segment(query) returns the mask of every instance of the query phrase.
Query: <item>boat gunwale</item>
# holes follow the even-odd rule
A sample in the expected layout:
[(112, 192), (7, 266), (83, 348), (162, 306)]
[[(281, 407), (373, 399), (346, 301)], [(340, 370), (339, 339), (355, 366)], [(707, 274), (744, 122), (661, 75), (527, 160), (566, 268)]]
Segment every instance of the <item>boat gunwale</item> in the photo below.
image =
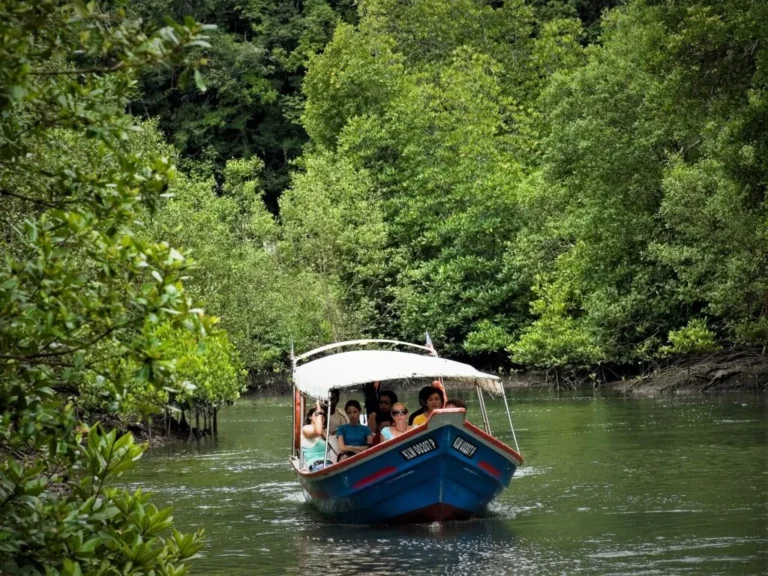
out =
[(366, 450), (348, 458), (342, 461), (337, 462), (332, 465), (313, 472), (306, 470), (299, 470), (299, 474), (305, 477), (314, 479), (324, 476), (332, 472), (336, 472), (351, 465), (359, 462), (377, 453), (393, 447), (405, 439), (427, 430), (426, 423), (414, 428), (397, 437), (378, 444)]
[[(429, 425), (432, 415), (428, 421), (390, 440), (383, 442), (344, 460), (313, 472), (306, 470), (297, 469), (297, 473), (302, 477), (311, 480), (318, 479), (333, 473), (334, 474), (381, 452), (394, 447), (398, 444), (407, 439), (429, 430)], [(523, 464), (524, 459), (518, 452), (464, 419), (462, 426), (490, 445), (489, 447), (505, 452), (513, 458), (518, 466)], [(438, 414), (466, 413), (465, 408), (444, 408), (435, 410)], [(440, 426), (454, 425), (446, 422)]]
[(487, 433), (485, 431), (464, 419), (463, 426), (484, 440), (488, 441), (494, 446), (506, 452), (516, 460), (518, 465), (522, 465), (524, 462), (523, 456), (502, 441)]

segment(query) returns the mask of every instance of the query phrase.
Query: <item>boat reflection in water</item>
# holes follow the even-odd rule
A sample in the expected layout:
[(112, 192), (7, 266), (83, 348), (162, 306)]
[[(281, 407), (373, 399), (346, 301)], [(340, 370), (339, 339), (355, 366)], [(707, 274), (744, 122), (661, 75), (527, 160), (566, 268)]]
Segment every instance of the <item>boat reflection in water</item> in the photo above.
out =
[[(524, 461), (519, 453), (491, 435), (482, 392), (505, 394), (499, 377), (480, 372), (468, 365), (437, 357), (431, 347), (386, 340), (363, 340), (328, 345), (294, 358), (294, 427), (291, 461), (307, 501), (323, 514), (341, 523), (385, 524), (461, 520), (483, 515), (488, 505), (510, 482), (517, 468)], [(399, 436), (339, 462), (329, 428), (325, 433), (329, 440), (325, 458), (333, 464), (311, 473), (303, 465), (300, 447), (300, 436), (305, 404), (320, 400), (330, 403), (331, 390), (353, 390), (373, 381), (382, 382), (432, 380), (437, 378), (476, 386), (485, 430), (467, 422), (464, 408), (448, 408), (433, 410), (427, 422)], [(367, 346), (371, 344), (405, 346), (426, 351), (428, 355), (386, 349), (337, 351), (342, 348)], [(300, 365), (305, 359), (331, 353)]]
[(518, 543), (515, 533), (506, 522), (491, 517), (478, 521), (449, 522), (425, 524), (407, 524), (391, 526), (370, 526), (364, 532), (352, 525), (341, 525), (334, 527), (333, 535), (329, 536), (327, 528), (318, 528), (302, 534), (297, 544), (296, 567), (288, 568), (289, 573), (307, 574), (317, 567), (319, 558), (328, 564), (331, 573), (382, 575), (405, 574), (502, 574), (512, 566), (518, 567), (527, 561), (516, 554)]

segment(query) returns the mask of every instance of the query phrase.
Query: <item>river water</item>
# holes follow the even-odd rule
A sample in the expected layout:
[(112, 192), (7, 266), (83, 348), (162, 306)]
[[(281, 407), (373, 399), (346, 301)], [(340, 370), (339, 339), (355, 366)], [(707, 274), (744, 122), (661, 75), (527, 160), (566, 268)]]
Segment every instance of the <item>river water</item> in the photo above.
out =
[[(327, 522), (306, 504), (288, 463), (291, 411), (288, 397), (246, 399), (220, 413), (219, 437), (198, 443), (181, 443), (152, 449), (124, 479), (125, 486), (152, 492), (154, 504), (174, 506), (177, 527), (183, 531), (205, 528), (207, 544), (202, 557), (192, 563), (193, 574), (512, 574), (678, 574), (727, 575), (768, 574), (768, 409), (765, 397), (751, 396), (709, 398), (630, 398), (606, 395), (561, 394), (526, 391), (509, 394), (521, 451), (527, 460), (485, 518), (466, 522), (398, 527), (340, 526)], [(489, 403), (492, 431), (512, 444), (502, 401)], [(469, 419), (480, 423), (478, 405), (467, 395)], [(411, 408), (417, 406), (414, 393), (405, 399)]]

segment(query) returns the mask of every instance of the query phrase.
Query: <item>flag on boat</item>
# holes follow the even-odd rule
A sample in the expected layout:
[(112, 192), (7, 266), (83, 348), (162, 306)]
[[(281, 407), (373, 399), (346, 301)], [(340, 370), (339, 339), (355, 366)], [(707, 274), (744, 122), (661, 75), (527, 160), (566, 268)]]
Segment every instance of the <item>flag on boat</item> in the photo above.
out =
[(430, 351), (434, 353), (435, 351), (432, 341), (428, 332), (425, 332), (426, 337), (425, 340), (425, 345)]

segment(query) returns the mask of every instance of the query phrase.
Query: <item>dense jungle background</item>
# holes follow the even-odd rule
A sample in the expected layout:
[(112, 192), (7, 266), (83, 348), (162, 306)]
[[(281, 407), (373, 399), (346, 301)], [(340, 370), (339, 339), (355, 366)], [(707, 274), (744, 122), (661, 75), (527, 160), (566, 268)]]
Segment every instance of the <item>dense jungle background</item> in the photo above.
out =
[(314, 2), (132, 2), (133, 15), (158, 24), (165, 14), (217, 24), (205, 51), (205, 92), (190, 84), (181, 89), (174, 68), (145, 70), (127, 107), (182, 169), (170, 199), (147, 226), (149, 235), (187, 249), (197, 263), (187, 287), (216, 315), (250, 370), (283, 370), (291, 340), (299, 351), (336, 339), (385, 335), (420, 342), (428, 330), (442, 354), (468, 358), (492, 368), (576, 369), (652, 362), (668, 355), (768, 343), (768, 211), (766, 203), (767, 8), (763, 2), (403, 1)]

